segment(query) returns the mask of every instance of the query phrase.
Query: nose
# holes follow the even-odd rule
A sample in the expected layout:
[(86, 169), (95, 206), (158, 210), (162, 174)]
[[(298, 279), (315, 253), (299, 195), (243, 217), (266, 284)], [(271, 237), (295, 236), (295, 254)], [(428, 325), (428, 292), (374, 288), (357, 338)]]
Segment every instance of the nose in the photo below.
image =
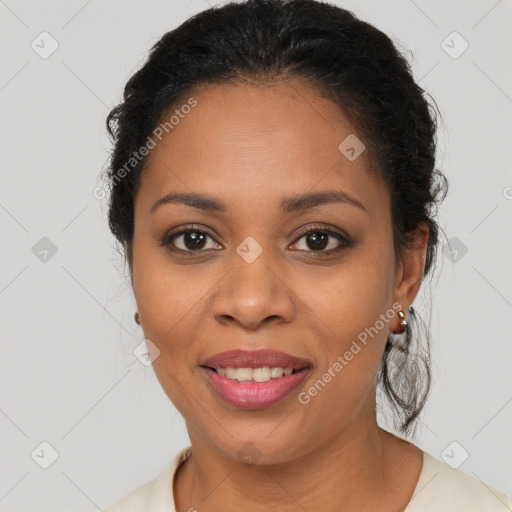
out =
[(249, 263), (234, 253), (231, 270), (219, 284), (220, 288), (214, 296), (212, 306), (214, 316), (219, 323), (226, 324), (236, 324), (240, 327), (249, 330), (256, 330), (271, 323), (290, 323), (294, 317), (296, 306), (292, 290), (287, 282), (287, 274), (264, 251), (256, 260)]

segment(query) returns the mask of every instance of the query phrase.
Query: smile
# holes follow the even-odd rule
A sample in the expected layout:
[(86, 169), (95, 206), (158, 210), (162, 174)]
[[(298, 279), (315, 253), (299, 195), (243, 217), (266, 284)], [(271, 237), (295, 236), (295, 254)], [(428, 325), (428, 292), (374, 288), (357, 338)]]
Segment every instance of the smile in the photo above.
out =
[(203, 367), (209, 382), (213, 389), (225, 402), (239, 409), (258, 409), (267, 408), (280, 402), (292, 393), (305, 379), (309, 373), (310, 367), (299, 369), (276, 367), (246, 368), (221, 368)]

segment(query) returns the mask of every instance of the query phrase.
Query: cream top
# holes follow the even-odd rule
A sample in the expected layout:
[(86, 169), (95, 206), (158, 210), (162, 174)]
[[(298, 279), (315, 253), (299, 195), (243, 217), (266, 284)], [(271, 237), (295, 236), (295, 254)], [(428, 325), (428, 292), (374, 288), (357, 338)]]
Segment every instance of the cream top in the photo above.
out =
[[(412, 497), (404, 512), (512, 512), (512, 500), (504, 494), (457, 469), (453, 468), (447, 464), (436, 459), (429, 454), (423, 451), (423, 467)], [(192, 454), (192, 447), (190, 446), (179, 451), (161, 473), (155, 478), (140, 486), (107, 508), (104, 512), (176, 512), (173, 493), (173, 481), (177, 468)]]

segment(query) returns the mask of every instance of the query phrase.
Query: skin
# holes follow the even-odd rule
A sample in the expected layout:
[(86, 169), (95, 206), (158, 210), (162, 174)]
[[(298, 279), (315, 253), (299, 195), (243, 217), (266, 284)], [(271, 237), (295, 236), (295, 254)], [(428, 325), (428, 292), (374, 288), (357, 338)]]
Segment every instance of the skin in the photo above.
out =
[[(307, 405), (298, 402), (297, 393), (308, 389), (350, 346), (352, 341), (398, 301), (405, 313), (420, 289), (429, 227), (418, 225), (414, 250), (404, 250), (401, 262), (393, 250), (389, 194), (384, 182), (368, 171), (367, 152), (350, 162), (337, 148), (343, 139), (356, 132), (334, 103), (318, 95), (308, 84), (295, 79), (259, 86), (240, 84), (202, 86), (193, 92), (198, 105), (151, 150), (135, 204), (135, 229), (129, 259), (133, 288), (144, 333), (162, 352), (152, 364), (163, 389), (185, 419), (194, 454), (178, 470), (173, 486), (177, 511), (262, 511), (271, 508), (284, 512), (301, 510), (346, 511), (400, 511), (408, 504), (422, 469), (422, 452), (413, 445), (378, 427), (375, 412), (376, 375), (389, 331), (401, 331), (396, 314), (346, 366)], [(274, 348), (311, 361), (312, 368), (304, 384), (285, 400), (267, 409), (244, 411), (228, 405), (212, 389), (200, 365), (209, 355), (236, 348)], [(284, 215), (277, 209), (281, 198), (323, 190), (342, 190), (362, 203), (367, 211), (346, 203), (331, 203)], [(181, 255), (158, 243), (172, 228), (194, 223), (211, 233), (201, 250)], [(348, 234), (354, 243), (329, 256), (324, 255), (300, 233), (315, 224)], [(225, 203), (227, 212), (206, 212), (184, 204), (167, 204), (150, 213), (151, 205), (168, 193), (205, 193)], [(255, 239), (264, 252), (249, 264), (235, 250), (248, 235)], [(237, 453), (249, 442), (259, 450), (257, 464), (246, 467)], [(344, 245), (331, 235), (327, 249)], [(173, 244), (185, 251), (187, 247), (182, 235)]]

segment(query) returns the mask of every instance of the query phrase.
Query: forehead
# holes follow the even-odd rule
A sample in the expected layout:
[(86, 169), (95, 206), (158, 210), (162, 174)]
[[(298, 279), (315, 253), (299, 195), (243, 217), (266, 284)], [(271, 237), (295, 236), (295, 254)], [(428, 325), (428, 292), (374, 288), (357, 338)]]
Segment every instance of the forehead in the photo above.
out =
[(337, 188), (372, 203), (383, 191), (383, 184), (372, 174), (368, 172), (368, 158), (365, 150), (355, 159), (347, 158), (344, 141), (358, 140), (356, 131), (335, 103), (321, 96), (312, 86), (296, 79), (258, 86), (239, 83), (211, 85), (195, 89), (189, 96), (198, 103), (192, 108), (180, 108), (187, 104), (188, 98), (173, 106), (173, 110), (163, 117), (164, 121), (174, 115), (174, 123), (149, 152), (140, 190), (136, 202), (145, 210), (149, 210), (155, 201), (169, 192), (202, 193), (221, 198), (224, 202), (246, 207), (267, 204), (270, 200), (311, 191)]

